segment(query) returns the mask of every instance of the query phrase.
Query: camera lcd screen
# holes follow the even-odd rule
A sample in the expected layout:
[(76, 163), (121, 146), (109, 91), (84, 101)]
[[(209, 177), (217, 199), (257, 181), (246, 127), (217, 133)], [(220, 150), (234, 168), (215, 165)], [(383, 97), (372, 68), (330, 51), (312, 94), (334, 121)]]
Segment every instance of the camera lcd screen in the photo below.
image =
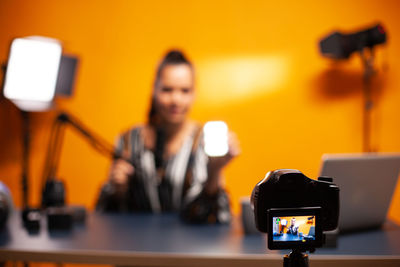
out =
[(273, 249), (312, 248), (318, 247), (322, 245), (322, 232), (320, 222), (320, 208), (318, 207), (312, 208), (284, 209), (270, 209), (268, 212), (268, 223), (269, 227), (268, 232), (268, 248)]

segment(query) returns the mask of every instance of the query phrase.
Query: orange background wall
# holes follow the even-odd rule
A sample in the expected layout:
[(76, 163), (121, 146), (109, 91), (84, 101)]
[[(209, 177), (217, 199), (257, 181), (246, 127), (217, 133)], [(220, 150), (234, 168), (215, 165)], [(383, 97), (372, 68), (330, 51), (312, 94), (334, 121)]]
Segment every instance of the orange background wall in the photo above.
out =
[[(376, 62), (377, 73), (374, 78), (375, 104), (373, 113), (372, 138), (374, 150), (382, 152), (400, 151), (400, 25), (398, 1), (351, 1), (337, 0), (315, 1), (94, 1), (68, 0), (62, 1), (38, 0), (32, 1), (0, 0), (0, 62), (6, 62), (10, 43), (13, 38), (34, 35), (49, 36), (63, 41), (65, 53), (76, 54), (81, 58), (74, 96), (69, 99), (58, 99), (58, 106), (78, 116), (90, 127), (110, 142), (114, 142), (118, 133), (134, 124), (145, 122), (154, 72), (158, 61), (168, 48), (182, 48), (195, 63), (197, 72), (197, 100), (191, 114), (192, 118), (202, 122), (215, 119), (225, 120), (240, 139), (243, 153), (226, 170), (226, 181), (235, 212), (239, 212), (239, 197), (250, 195), (253, 186), (270, 170), (281, 168), (295, 168), (314, 178), (318, 175), (322, 153), (361, 152), (362, 84), (362, 66), (358, 56), (353, 56), (349, 61), (334, 63), (321, 57), (318, 51), (318, 40), (335, 29), (352, 31), (379, 21), (383, 23), (389, 34), (388, 46), (377, 49)], [(67, 181), (69, 203), (80, 204), (93, 208), (99, 187), (106, 179), (110, 161), (96, 152), (73, 131), (69, 130), (66, 135), (58, 175)], [(17, 206), (21, 205), (20, 185), (21, 129), (18, 110), (4, 98), (0, 100), (0, 177), (11, 189)], [(54, 112), (32, 114), (31, 192), (30, 201), (33, 205), (39, 203), (40, 183), (50, 126)], [(390, 216), (400, 222), (400, 184), (392, 201)]]

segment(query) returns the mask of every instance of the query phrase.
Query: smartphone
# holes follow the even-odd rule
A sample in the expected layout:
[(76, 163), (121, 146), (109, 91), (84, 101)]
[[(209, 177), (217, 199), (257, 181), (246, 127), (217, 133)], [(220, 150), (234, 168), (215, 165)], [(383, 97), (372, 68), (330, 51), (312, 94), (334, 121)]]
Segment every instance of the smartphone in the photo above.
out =
[(223, 156), (227, 154), (229, 149), (228, 144), (228, 127), (226, 123), (222, 121), (210, 121), (205, 124), (203, 128), (204, 138), (204, 145), (205, 153), (209, 156), (214, 157)]

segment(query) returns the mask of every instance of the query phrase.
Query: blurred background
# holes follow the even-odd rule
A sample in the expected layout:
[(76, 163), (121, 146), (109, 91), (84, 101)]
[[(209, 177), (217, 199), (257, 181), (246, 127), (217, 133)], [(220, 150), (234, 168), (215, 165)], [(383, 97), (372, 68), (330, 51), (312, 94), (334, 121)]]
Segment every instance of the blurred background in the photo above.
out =
[[(371, 119), (371, 145), (373, 152), (400, 152), (400, 34), (399, 1), (350, 1), (340, 0), (312, 1), (151, 1), (37, 0), (33, 1), (11, 0), (0, 0), (0, 63), (7, 63), (10, 44), (13, 38), (34, 35), (52, 37), (62, 41), (65, 54), (74, 54), (80, 58), (73, 96), (67, 99), (57, 99), (57, 106), (77, 116), (89, 127), (112, 144), (120, 133), (133, 125), (145, 122), (150, 102), (151, 90), (157, 63), (170, 48), (181, 48), (195, 64), (197, 99), (190, 117), (197, 121), (224, 120), (238, 136), (243, 153), (229, 165), (225, 173), (227, 189), (230, 193), (233, 210), (237, 215), (240, 211), (239, 198), (250, 195), (254, 186), (268, 171), (280, 168), (292, 168), (300, 170), (310, 177), (317, 178), (320, 169), (321, 157), (324, 153), (345, 153), (362, 152), (363, 68), (360, 58), (355, 54), (346, 61), (332, 61), (320, 56), (318, 45), (320, 39), (335, 30), (352, 31), (381, 22), (388, 34), (387, 44), (376, 48), (375, 71), (372, 82), (374, 104)], [(107, 178), (111, 160), (96, 151), (74, 131), (66, 130), (58, 174), (66, 182), (68, 203), (85, 205), (88, 209), (93, 209), (101, 185)], [(22, 153), (20, 111), (10, 102), (2, 97), (0, 104), (0, 178), (11, 190), (16, 206), (21, 207), (21, 186), (20, 182)], [(41, 180), (51, 125), (55, 115), (55, 111), (31, 113), (30, 201), (31, 205), (39, 205)], [(398, 183), (388, 216), (400, 223), (400, 184)]]

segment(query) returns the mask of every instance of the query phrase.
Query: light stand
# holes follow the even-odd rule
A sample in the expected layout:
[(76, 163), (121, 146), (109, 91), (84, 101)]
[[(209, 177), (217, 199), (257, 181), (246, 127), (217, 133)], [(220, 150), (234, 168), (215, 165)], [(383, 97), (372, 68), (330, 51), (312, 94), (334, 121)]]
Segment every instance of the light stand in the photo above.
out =
[(22, 120), (22, 142), (23, 146), (22, 155), (22, 173), (21, 177), (22, 193), (22, 205), (24, 209), (28, 208), (28, 186), (29, 159), (30, 137), (30, 128), (29, 113), (25, 111), (20, 111), (21, 116)]
[(372, 77), (375, 72), (373, 67), (374, 53), (373, 48), (369, 48), (369, 58), (365, 50), (362, 50), (360, 53), (364, 68), (363, 81), (364, 104), (363, 111), (363, 152), (372, 152), (373, 150), (371, 144), (371, 112), (373, 107), (372, 92), (372, 87), (371, 83)]
[(22, 120), (22, 171), (21, 177), (22, 193), (22, 205), (23, 209), (22, 214), (22, 220), (25, 226), (30, 233), (37, 233), (40, 227), (40, 223), (41, 215), (39, 209), (34, 209), (29, 206), (29, 201), (28, 197), (29, 193), (29, 166), (30, 144), (30, 119), (29, 112), (21, 110), (20, 112)]
[(337, 60), (348, 59), (352, 53), (356, 52), (360, 54), (364, 66), (363, 83), (363, 94), (364, 100), (362, 120), (362, 146), (363, 152), (372, 152), (373, 150), (371, 144), (371, 112), (373, 107), (371, 78), (374, 73), (373, 63), (374, 57), (374, 51), (373, 49), (376, 45), (385, 44), (387, 39), (387, 34), (384, 28), (381, 24), (377, 24), (371, 27), (352, 33), (343, 33), (335, 31), (322, 39), (319, 43), (320, 47), (320, 51), (323, 56)]

